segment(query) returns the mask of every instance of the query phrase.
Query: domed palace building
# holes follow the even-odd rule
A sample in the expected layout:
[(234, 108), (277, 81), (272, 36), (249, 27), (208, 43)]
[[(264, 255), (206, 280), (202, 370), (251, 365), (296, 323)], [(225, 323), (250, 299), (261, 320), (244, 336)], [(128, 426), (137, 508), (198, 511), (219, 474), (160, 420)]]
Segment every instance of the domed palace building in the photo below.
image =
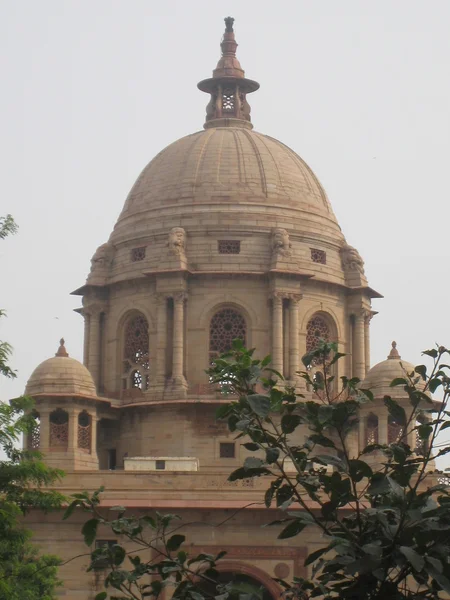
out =
[[(123, 505), (136, 513), (155, 509), (179, 514), (186, 523), (187, 548), (193, 552), (228, 552), (218, 568), (225, 573), (236, 573), (265, 585), (267, 597), (277, 598), (281, 590), (272, 577), (290, 578), (305, 573), (303, 559), (321, 540), (311, 533), (277, 541), (275, 533), (260, 526), (274, 518), (277, 510), (263, 508), (262, 495), (268, 483), (260, 479), (227, 482), (228, 474), (244, 462), (246, 450), (215, 416), (216, 407), (227, 399), (210, 385), (205, 371), (213, 358), (230, 348), (233, 338), (240, 338), (260, 356), (272, 355), (273, 365), (297, 390), (308, 394), (297, 374), (303, 353), (314, 348), (319, 338), (337, 341), (346, 358), (338, 363), (338, 375), (357, 376), (383, 391), (386, 379), (402, 368), (397, 354), (369, 372), (371, 299), (381, 296), (368, 286), (361, 255), (346, 242), (322, 185), (302, 158), (282, 142), (253, 130), (249, 100), (260, 84), (246, 77), (237, 58), (233, 19), (227, 17), (220, 58), (211, 78), (201, 81), (197, 88), (209, 95), (203, 129), (178, 140), (161, 151), (143, 170), (130, 192), (110, 237), (94, 254), (87, 282), (73, 293), (80, 296), (82, 307), (77, 310), (84, 320), (84, 365), (69, 356), (63, 339), (55, 356), (36, 367), (25, 391), (35, 398), (41, 429), (26, 443), (44, 453), (46, 462), (67, 472), (57, 489), (66, 494), (105, 487), (101, 506)], [(80, 531), (88, 515), (76, 514), (64, 522), (59, 514), (35, 514), (26, 519), (43, 551), (55, 552), (65, 560), (87, 552)], [(92, 599), (102, 588), (102, 572), (85, 572), (90, 559), (84, 555), (61, 568), (64, 600)], [(387, 441), (390, 426), (381, 400), (362, 420), (356, 445), (372, 440)], [(114, 534), (101, 530), (97, 544), (114, 543)], [(244, 512), (237, 509), (252, 503)]]

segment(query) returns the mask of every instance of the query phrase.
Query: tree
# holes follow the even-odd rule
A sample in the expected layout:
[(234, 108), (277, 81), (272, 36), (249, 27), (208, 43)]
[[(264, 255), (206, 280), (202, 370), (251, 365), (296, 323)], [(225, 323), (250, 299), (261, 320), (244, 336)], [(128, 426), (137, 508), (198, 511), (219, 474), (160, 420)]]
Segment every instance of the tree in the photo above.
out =
[[(357, 426), (360, 405), (373, 401), (372, 393), (359, 387), (359, 379), (342, 377), (340, 387), (332, 374), (335, 363), (343, 357), (336, 344), (323, 342), (303, 358), (305, 369), (301, 375), (313, 393), (310, 401), (283, 385), (283, 378), (270, 368), (270, 356), (260, 361), (236, 339), (232, 351), (215, 360), (208, 372), (210, 380), (235, 399), (218, 410), (218, 418), (227, 420), (229, 428), (254, 455), (228, 477), (230, 481), (259, 477), (267, 479), (265, 503), (268, 508), (274, 503), (286, 516), (269, 524), (278, 530), (278, 539), (295, 537), (308, 527), (322, 533), (323, 546), (309, 555), (304, 562), (312, 568), (311, 579), (296, 578), (291, 582), (279, 580), (289, 598), (396, 600), (437, 599), (450, 592), (450, 496), (447, 483), (429, 475), (437, 433), (450, 427), (447, 408), (450, 391), (449, 365), (443, 363), (449, 350), (441, 346), (423, 353), (434, 361), (431, 373), (423, 364), (393, 382), (391, 386), (402, 386), (411, 406), (408, 410), (388, 396), (384, 400), (390, 414), (400, 426), (398, 439), (394, 443), (369, 445), (353, 456), (349, 446), (350, 437)], [(174, 585), (174, 598), (194, 600), (210, 597), (224, 600), (232, 594), (261, 599), (261, 591), (247, 586), (218, 585), (215, 564), (223, 555), (189, 557), (181, 547), (185, 537), (176, 529), (170, 529), (174, 516), (125, 517), (125, 508), (117, 507), (118, 517), (109, 521), (100, 508), (100, 489), (91, 498), (87, 493), (76, 495), (65, 516), (79, 506), (94, 514), (82, 529), (88, 546), (95, 540), (98, 524), (109, 525), (117, 536), (137, 544), (128, 554), (123, 543), (93, 551), (90, 570), (100, 561), (108, 570), (105, 585), (121, 593), (110, 598), (157, 598), (165, 586)], [(407, 435), (414, 430), (421, 440), (422, 453), (415, 452), (407, 443)], [(308, 434), (303, 444), (294, 444), (291, 439), (299, 427), (307, 428)], [(152, 548), (157, 554), (157, 559), (143, 560), (137, 553), (144, 548)], [(438, 389), (442, 390), (443, 399), (437, 410), (429, 396)], [(367, 458), (379, 452), (378, 468)], [(437, 449), (436, 457), (450, 452), (450, 447)], [(158, 581), (148, 582), (147, 575), (158, 575)], [(99, 593), (96, 600), (108, 598), (107, 591)], [(210, 587), (199, 580), (203, 575)]]
[[(0, 461), (0, 600), (52, 600), (57, 585), (56, 568), (60, 562), (58, 558), (53, 556), (38, 556), (37, 550), (30, 543), (31, 533), (21, 525), (21, 517), (32, 508), (46, 511), (51, 509), (60, 507), (64, 497), (57, 492), (45, 489), (62, 476), (62, 471), (49, 468), (43, 463), (41, 455), (37, 452), (19, 448), (21, 437), (31, 435), (38, 425), (33, 412), (34, 402), (29, 398), (22, 397), (12, 400), (7, 404), (0, 401), (0, 448), (5, 458)], [(12, 348), (7, 342), (0, 341), (0, 372), (4, 377), (13, 378), (17, 375), (9, 364)], [(16, 231), (17, 227), (11, 216), (0, 217), (0, 240)], [(0, 311), (0, 317), (4, 315), (4, 311)]]

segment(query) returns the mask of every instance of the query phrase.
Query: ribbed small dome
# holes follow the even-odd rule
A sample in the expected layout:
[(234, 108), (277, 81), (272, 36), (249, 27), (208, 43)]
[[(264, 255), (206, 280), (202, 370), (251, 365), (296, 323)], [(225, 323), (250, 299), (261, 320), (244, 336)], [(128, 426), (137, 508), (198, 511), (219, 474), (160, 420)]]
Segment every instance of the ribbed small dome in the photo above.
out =
[[(406, 374), (414, 372), (415, 367), (412, 363), (402, 360), (396, 348), (396, 342), (392, 342), (392, 349), (387, 359), (375, 365), (370, 369), (360, 387), (363, 389), (370, 389), (375, 397), (379, 398), (388, 395), (394, 398), (405, 398), (405, 392), (402, 386), (390, 387), (391, 382), (397, 378), (405, 378)], [(419, 383), (419, 387), (422, 387)]]
[(56, 355), (44, 361), (34, 370), (27, 383), (25, 390), (25, 395), (34, 397), (39, 396), (72, 396), (92, 398), (96, 398), (97, 394), (94, 382), (90, 373), (84, 365), (75, 359), (69, 357), (64, 346), (64, 340), (61, 340), (61, 344)]
[(111, 237), (111, 242), (121, 242), (134, 237), (140, 232), (151, 232), (177, 220), (183, 215), (192, 218), (205, 212), (220, 225), (221, 214), (227, 220), (232, 213), (238, 223), (240, 212), (244, 223), (246, 219), (255, 224), (259, 214), (273, 216), (274, 221), (281, 222), (285, 228), (312, 232), (328, 230), (329, 238), (343, 240), (342, 234), (325, 192), (311, 169), (295, 152), (280, 142), (268, 136), (241, 127), (216, 127), (192, 134), (180, 139), (163, 150), (146, 166), (131, 190)]

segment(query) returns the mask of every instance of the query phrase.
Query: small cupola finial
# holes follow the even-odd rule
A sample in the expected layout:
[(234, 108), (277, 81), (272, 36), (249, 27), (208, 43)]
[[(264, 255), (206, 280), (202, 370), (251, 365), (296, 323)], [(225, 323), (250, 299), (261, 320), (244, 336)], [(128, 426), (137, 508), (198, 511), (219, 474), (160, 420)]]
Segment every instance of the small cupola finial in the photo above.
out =
[(388, 359), (401, 359), (401, 357), (397, 349), (397, 345), (396, 341), (393, 341), (391, 345), (392, 345), (391, 351), (390, 352), (388, 356)]
[(197, 85), (200, 90), (211, 94), (211, 99), (207, 107), (205, 128), (229, 126), (236, 127), (252, 128), (250, 116), (251, 109), (246, 99), (247, 94), (256, 91), (259, 87), (258, 83), (245, 77), (245, 73), (236, 56), (237, 43), (235, 39), (234, 28), (234, 17), (225, 17), (225, 30), (221, 43), (221, 56), (213, 73), (213, 77), (202, 81)]
[(69, 355), (66, 350), (65, 346), (65, 342), (64, 338), (61, 338), (60, 341), (60, 345), (55, 356), (60, 357), (68, 357)]

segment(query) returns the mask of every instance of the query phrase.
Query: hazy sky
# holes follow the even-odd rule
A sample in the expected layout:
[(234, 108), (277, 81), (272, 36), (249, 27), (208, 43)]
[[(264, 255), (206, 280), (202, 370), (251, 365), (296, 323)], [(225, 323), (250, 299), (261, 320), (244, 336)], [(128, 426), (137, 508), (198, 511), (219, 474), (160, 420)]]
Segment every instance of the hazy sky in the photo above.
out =
[(1, 284), (0, 306), (8, 311), (8, 318), (0, 323), (0, 338), (14, 345), (13, 365), (20, 375), (13, 383), (0, 380), (0, 399), (20, 394), (35, 365), (54, 354), (63, 335), (70, 355), (82, 360), (82, 318), (72, 311), (81, 301), (69, 293), (84, 283), (95, 247), (107, 240), (127, 194), (144, 165), (167, 144), (202, 127), (208, 97), (197, 90), (196, 82), (209, 76), (218, 61), (224, 16), (234, 15), (239, 58), (247, 76), (260, 82), (262, 88), (250, 98), (255, 129), (284, 141), (306, 160), (324, 185), (348, 242), (358, 248), (365, 261), (370, 285), (386, 297), (373, 303), (379, 314), (372, 321), (372, 363), (385, 359), (394, 338), (404, 359), (418, 364), (421, 351), (437, 342), (450, 346), (450, 323), (446, 309), (450, 287), (448, 219), (450, 215), (448, 181), (450, 158), (450, 0), (278, 0), (229, 0), (225, 3), (209, 0), (1, 0), (0, 5), (0, 67), (2, 90), (0, 97), (0, 214), (12, 213), (21, 228), (16, 236), (0, 243)]

